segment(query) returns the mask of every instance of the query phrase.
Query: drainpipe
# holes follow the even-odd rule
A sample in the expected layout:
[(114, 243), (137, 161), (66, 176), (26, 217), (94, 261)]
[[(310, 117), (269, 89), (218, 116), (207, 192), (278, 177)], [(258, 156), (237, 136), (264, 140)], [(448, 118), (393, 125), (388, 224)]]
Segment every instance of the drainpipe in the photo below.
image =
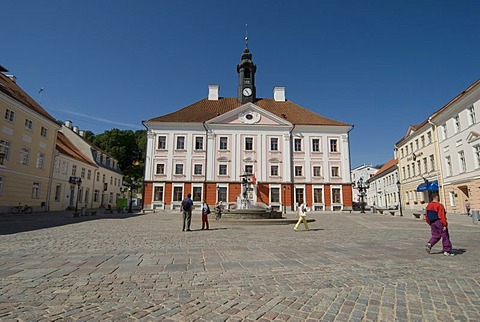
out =
[(205, 148), (206, 153), (205, 156), (205, 172), (203, 188), (203, 193), (202, 208), (203, 206), (203, 201), (206, 201), (207, 180), (207, 176), (208, 154), (208, 130), (205, 124), (205, 120), (202, 124), (204, 128), (206, 133)]
[[(145, 210), (144, 204), (145, 202), (145, 176), (142, 181), (143, 185), (142, 192), (142, 204), (141, 206), (144, 213)], [(147, 143), (148, 141), (148, 128), (144, 123), (144, 121), (142, 121), (142, 125), (146, 128), (147, 134)], [(146, 157), (147, 152), (145, 149), (144, 161), (145, 159), (145, 166), (147, 166)], [(153, 208), (153, 204), (152, 206), (152, 210), (154, 210)], [(145, 174), (145, 170), (144, 168), (144, 172)], [(148, 142), (147, 145), (148, 147)]]
[[(293, 126), (291, 130), (289, 131), (290, 139), (290, 168), (291, 192), (291, 211), (293, 211), (295, 209), (293, 204), (294, 196), (294, 169), (293, 150), (293, 132), (296, 126), (294, 123)], [(305, 198), (306, 200), (306, 195)]]
[[(428, 118), (428, 122), (431, 126), (432, 125), (434, 137), (435, 137), (435, 153), (440, 159), (439, 142), (438, 137), (436, 129), (437, 126), (432, 120), (433, 115)], [(439, 183), (439, 187), (442, 191), (443, 199), (444, 204), (445, 204), (447, 199), (446, 198), (443, 179), (443, 176), (439, 175), (441, 171), (441, 160), (437, 160), (439, 167), (436, 174), (437, 176), (437, 180)], [(440, 190), (439, 193), (440, 195)]]
[[(351, 191), (351, 206), (353, 210), (353, 192), (351, 179), (351, 168), (352, 170), (351, 163), (351, 150), (350, 141), (350, 137), (349, 133), (354, 129), (354, 125), (352, 125), (351, 129), (347, 132), (348, 144), (349, 163), (349, 180), (348, 180)], [(343, 200), (343, 204), (345, 205), (345, 203)]]

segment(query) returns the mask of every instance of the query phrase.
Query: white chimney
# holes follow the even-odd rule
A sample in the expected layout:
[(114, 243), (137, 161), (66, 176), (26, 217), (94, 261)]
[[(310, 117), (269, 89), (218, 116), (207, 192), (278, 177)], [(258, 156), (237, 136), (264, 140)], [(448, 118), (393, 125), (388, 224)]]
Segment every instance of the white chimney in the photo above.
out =
[(67, 128), (72, 129), (73, 124), (72, 121), (66, 120), (64, 123), (64, 124)]
[(208, 100), (218, 100), (219, 98), (219, 85), (208, 85), (209, 89)]
[(79, 127), (77, 126), (73, 126), (72, 130), (74, 130), (72, 131), (78, 134), (79, 130)]
[(85, 135), (85, 131), (83, 130), (79, 130), (79, 135), (82, 137), (86, 136)]
[(277, 101), (286, 101), (285, 92), (285, 87), (277, 86), (275, 87), (274, 88), (274, 92), (273, 90), (274, 100)]

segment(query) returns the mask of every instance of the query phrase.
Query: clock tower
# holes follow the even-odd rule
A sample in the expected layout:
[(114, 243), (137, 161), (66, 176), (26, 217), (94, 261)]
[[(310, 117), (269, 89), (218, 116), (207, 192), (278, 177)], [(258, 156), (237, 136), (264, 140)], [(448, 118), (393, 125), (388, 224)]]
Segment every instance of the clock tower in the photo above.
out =
[(238, 97), (238, 101), (242, 103), (255, 102), (256, 97), (255, 78), (256, 66), (252, 60), (252, 55), (248, 48), (248, 39), (249, 38), (245, 37), (246, 45), (241, 57), (241, 62), (237, 66), (237, 73), (239, 73)]

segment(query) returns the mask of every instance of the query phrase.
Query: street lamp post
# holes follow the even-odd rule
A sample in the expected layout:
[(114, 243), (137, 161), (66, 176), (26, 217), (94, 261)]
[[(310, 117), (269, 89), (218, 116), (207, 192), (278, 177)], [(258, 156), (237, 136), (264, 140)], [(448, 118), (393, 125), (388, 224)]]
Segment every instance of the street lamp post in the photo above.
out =
[(355, 185), (355, 181), (352, 186), (357, 189), (359, 192), (361, 200), (361, 213), (365, 213), (365, 204), (364, 199), (367, 191), (369, 187), (369, 183), (368, 182), (364, 182), (363, 178), (360, 178)]
[(286, 206), (285, 202), (286, 192), (286, 187), (284, 184), (283, 189), (283, 196), (282, 194), (283, 200), (283, 214), (286, 214)]
[(403, 216), (402, 208), (401, 199), (401, 191), (400, 193), (401, 184), (399, 180), (398, 180), (396, 184), (398, 189), (399, 203), (400, 216)]
[(128, 213), (132, 213), (133, 196), (133, 190), (136, 188), (134, 178), (132, 177), (131, 183), (129, 188), (130, 192), (130, 197), (129, 208)]
[(80, 189), (82, 182), (81, 178), (79, 176), (77, 179), (77, 187), (78, 185), (77, 194), (75, 210), (75, 215), (79, 216), (78, 215), (78, 209), (79, 195)]

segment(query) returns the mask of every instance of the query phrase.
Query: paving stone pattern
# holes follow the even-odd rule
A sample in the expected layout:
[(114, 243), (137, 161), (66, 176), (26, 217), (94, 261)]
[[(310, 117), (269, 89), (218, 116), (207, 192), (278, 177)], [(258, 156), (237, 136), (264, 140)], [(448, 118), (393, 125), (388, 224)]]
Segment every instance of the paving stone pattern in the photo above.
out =
[[(210, 219), (210, 230), (202, 232), (200, 214), (194, 212), (191, 232), (182, 232), (181, 215), (177, 212), (164, 211), (155, 213), (132, 215), (118, 214), (75, 219), (64, 213), (21, 215), (0, 215), (0, 321), (300, 321), (480, 321), (480, 227), (465, 216), (450, 215), (450, 231), (456, 257), (443, 257), (440, 245), (436, 245), (429, 256), (423, 248), (430, 235), (429, 227), (422, 221), (409, 216), (402, 217), (376, 214), (319, 212), (307, 214), (317, 220), (309, 224), (310, 231), (293, 232), (293, 225), (235, 225)], [(294, 213), (286, 215), (294, 219)]]

